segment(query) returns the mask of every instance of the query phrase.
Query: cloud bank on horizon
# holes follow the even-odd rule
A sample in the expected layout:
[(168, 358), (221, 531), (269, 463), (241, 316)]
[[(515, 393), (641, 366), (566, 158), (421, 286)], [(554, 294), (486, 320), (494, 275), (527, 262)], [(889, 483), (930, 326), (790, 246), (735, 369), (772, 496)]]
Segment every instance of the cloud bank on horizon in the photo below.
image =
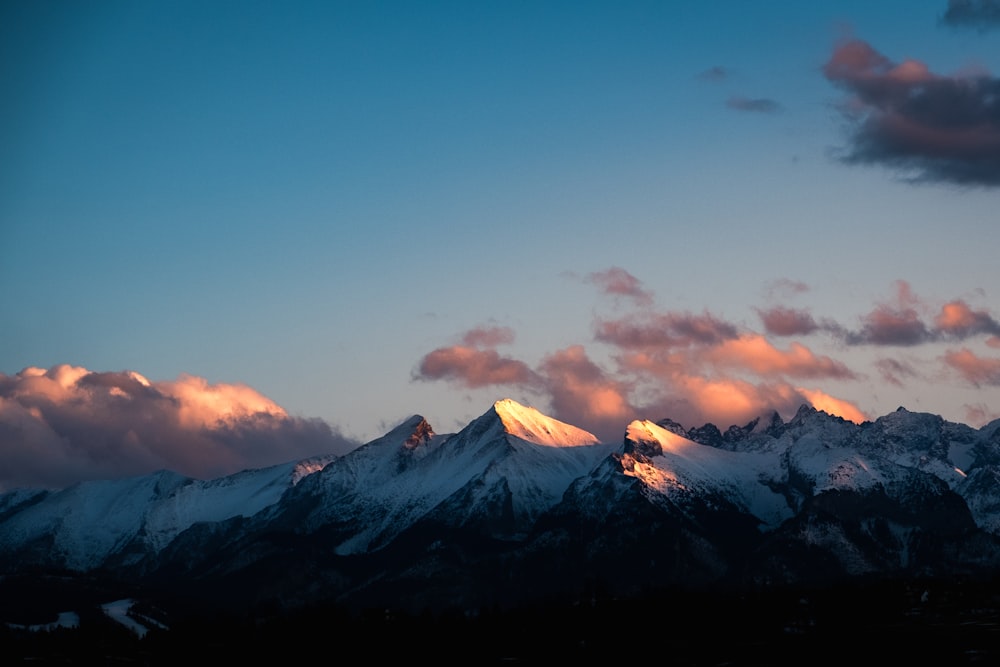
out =
[(320, 455), (345, 453), (358, 444), (341, 436), (322, 420), (293, 417), (272, 401), (247, 385), (208, 382), (202, 378), (185, 374), (174, 381), (152, 382), (136, 372), (96, 372), (80, 367), (61, 365), (48, 369), (29, 367), (12, 376), (0, 374), (0, 492), (19, 487), (59, 488), (83, 480), (118, 478), (166, 469), (198, 478), (212, 478), (241, 471)]
[[(783, 304), (757, 308), (764, 332), (705, 312), (695, 313), (652, 308), (653, 294), (635, 277), (619, 266), (587, 275), (583, 281), (597, 286), (603, 295), (632, 301), (628, 312), (593, 318), (593, 340), (549, 353), (536, 366), (496, 349), (515, 340), (512, 328), (484, 326), (464, 333), (459, 344), (440, 347), (424, 355), (413, 374), (418, 381), (444, 381), (460, 388), (496, 387), (500, 391), (523, 391), (549, 403), (554, 417), (588, 429), (605, 439), (615, 438), (632, 418), (670, 418), (690, 427), (712, 422), (723, 427), (744, 423), (773, 410), (788, 418), (802, 403), (858, 423), (872, 417), (850, 400), (834, 396), (821, 388), (825, 381), (851, 382), (865, 378), (867, 369), (858, 369), (795, 340), (782, 348), (771, 339), (825, 335), (836, 347), (908, 348), (933, 344), (958, 344), (978, 337), (989, 347), (1000, 347), (1000, 323), (993, 314), (957, 298), (936, 306), (917, 296), (906, 281), (896, 281), (893, 296), (859, 317), (854, 328)], [(976, 386), (1000, 386), (1000, 359), (982, 357), (963, 345), (929, 360), (934, 373)], [(909, 361), (883, 356), (873, 367), (886, 382), (900, 386), (911, 380), (927, 381), (928, 374)], [(771, 292), (805, 292), (809, 288), (801, 282), (779, 281)], [(967, 416), (982, 421), (989, 413), (982, 406), (967, 406)], [(592, 348), (610, 349), (607, 366), (597, 362)]]

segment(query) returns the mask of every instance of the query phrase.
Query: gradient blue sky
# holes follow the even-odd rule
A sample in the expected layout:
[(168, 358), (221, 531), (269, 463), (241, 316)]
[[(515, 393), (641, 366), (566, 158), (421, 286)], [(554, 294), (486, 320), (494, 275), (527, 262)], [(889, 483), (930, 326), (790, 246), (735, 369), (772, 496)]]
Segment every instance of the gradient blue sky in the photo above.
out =
[[(749, 411), (765, 396), (780, 396), (784, 413), (807, 391), (833, 396), (874, 418), (900, 405), (979, 425), (1000, 415), (1000, 227), (999, 27), (994, 3), (971, 4), (972, 21), (960, 22), (962, 4), (945, 0), (859, 2), (129, 2), (6, 2), (0, 15), (0, 375), (67, 364), (101, 372), (135, 371), (155, 382), (190, 374), (212, 383), (248, 385), (296, 416), (320, 418), (349, 439), (369, 441), (411, 413), (424, 414), (440, 433), (452, 431), (507, 395), (590, 429), (623, 434), (627, 416), (700, 420), (714, 404), (691, 405), (683, 393), (738, 380)], [(906, 80), (951, 110), (939, 80), (976, 82), (977, 120), (959, 119), (976, 150), (942, 157), (922, 143), (877, 134), (881, 96), (908, 60), (930, 69)], [(816, 324), (781, 335), (762, 318), (777, 306)], [(676, 334), (668, 341), (626, 342), (620, 335), (626, 323)], [(830, 68), (840, 47), (866, 47), (870, 64)], [(722, 336), (678, 339), (698, 317)], [(586, 387), (607, 392), (604, 406), (572, 404)], [(965, 325), (941, 319), (948, 303), (964, 305)], [(899, 340), (874, 329), (893, 315)], [(948, 124), (931, 118), (924, 137)]]

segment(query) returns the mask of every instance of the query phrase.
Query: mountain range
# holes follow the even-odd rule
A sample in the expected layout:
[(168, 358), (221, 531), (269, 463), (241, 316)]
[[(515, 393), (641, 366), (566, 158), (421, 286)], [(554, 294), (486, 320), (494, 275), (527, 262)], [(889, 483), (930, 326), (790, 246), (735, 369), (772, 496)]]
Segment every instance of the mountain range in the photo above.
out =
[(787, 423), (776, 413), (724, 431), (713, 425), (687, 428), (669, 419), (627, 423), (621, 442), (610, 443), (506, 398), (455, 434), (438, 434), (419, 414), (346, 455), (297, 461), (211, 480), (196, 480), (168, 471), (127, 479), (85, 482), (62, 490), (21, 489), (0, 495), (0, 574), (5, 578), (96, 577), (151, 594), (243, 608), (293, 608), (321, 602), (357, 609), (435, 610), (513, 608), (545, 600), (585, 600), (601, 595), (625, 598), (659, 590), (751, 591), (778, 587), (825, 586), (857, 581), (991, 579), (1000, 569), (1000, 419), (979, 429), (903, 409), (859, 425), (803, 405)]

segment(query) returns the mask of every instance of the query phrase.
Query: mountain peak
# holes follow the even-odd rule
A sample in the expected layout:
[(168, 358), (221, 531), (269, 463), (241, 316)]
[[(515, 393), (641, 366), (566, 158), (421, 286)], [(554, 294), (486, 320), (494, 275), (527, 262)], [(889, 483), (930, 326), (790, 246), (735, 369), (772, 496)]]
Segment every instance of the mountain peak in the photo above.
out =
[(529, 442), (554, 447), (568, 447), (599, 444), (598, 438), (589, 432), (547, 416), (532, 407), (523, 405), (511, 399), (507, 398), (495, 402), (492, 409), (502, 424), (504, 430), (507, 434)]

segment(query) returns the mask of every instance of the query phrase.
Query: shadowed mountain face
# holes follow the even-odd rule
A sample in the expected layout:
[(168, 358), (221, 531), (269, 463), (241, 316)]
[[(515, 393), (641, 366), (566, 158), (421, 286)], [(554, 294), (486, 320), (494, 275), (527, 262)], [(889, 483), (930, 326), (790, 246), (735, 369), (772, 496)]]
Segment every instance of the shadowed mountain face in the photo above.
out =
[(548, 599), (578, 599), (596, 590), (631, 598), (660, 588), (745, 591), (773, 587), (887, 579), (992, 577), (1000, 563), (1000, 423), (977, 430), (927, 414), (899, 411), (860, 426), (803, 406), (787, 424), (777, 414), (723, 431), (711, 424), (689, 429), (671, 420), (631, 422), (622, 443), (600, 443), (593, 435), (505, 399), (456, 434), (440, 435), (418, 414), (383, 436), (339, 458), (298, 462), (203, 482), (166, 472), (132, 479), (86, 483), (58, 492), (19, 491), (0, 496), (0, 573), (9, 575), (56, 570), (84, 575), (103, 573), (124, 586), (141, 586), (238, 608), (332, 602), (358, 608), (436, 609), (505, 608)]

